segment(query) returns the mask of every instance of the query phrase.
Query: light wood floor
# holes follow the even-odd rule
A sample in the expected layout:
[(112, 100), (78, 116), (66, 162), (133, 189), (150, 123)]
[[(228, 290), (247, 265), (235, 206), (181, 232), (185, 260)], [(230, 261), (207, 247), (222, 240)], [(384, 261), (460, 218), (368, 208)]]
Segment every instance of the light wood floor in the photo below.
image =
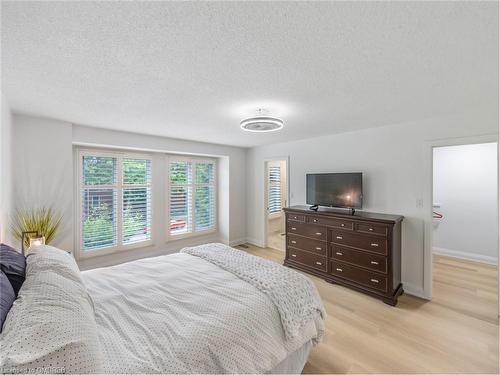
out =
[[(309, 276), (317, 286), (328, 314), (326, 322), (326, 336), (324, 342), (314, 348), (304, 369), (304, 373), (499, 373), (499, 338), (497, 308), (497, 271), (495, 267), (439, 256), (435, 256), (434, 264), (433, 300), (429, 302), (404, 294), (396, 307), (391, 307), (377, 300), (340, 286), (331, 284), (313, 276)], [(281, 263), (284, 257), (284, 252), (268, 248), (264, 249), (249, 245), (246, 251)]]

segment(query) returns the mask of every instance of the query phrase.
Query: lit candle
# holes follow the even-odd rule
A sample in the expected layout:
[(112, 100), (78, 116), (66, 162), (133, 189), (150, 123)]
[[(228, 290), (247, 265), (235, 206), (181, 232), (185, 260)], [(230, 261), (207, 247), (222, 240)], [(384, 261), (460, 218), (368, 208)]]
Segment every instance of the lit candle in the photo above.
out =
[(30, 237), (30, 244), (29, 248), (37, 246), (44, 245), (45, 243), (45, 237), (43, 236), (33, 236), (35, 237)]

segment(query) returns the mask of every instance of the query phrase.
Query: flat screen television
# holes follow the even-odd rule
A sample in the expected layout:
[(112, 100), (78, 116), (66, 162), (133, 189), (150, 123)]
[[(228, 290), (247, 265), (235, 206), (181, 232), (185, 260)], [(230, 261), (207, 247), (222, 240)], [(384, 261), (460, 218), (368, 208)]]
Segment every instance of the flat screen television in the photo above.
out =
[(307, 204), (314, 205), (333, 207), (356, 209), (361, 209), (363, 196), (362, 191), (362, 173), (323, 173), (319, 174), (306, 174), (306, 196)]

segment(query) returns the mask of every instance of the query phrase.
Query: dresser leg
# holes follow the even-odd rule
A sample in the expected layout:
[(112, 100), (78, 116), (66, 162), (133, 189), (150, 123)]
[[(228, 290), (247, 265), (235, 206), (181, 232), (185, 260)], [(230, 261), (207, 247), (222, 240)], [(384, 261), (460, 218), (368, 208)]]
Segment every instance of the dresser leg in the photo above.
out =
[(397, 298), (393, 299), (383, 299), (383, 302), (388, 305), (392, 306), (396, 306), (397, 304)]

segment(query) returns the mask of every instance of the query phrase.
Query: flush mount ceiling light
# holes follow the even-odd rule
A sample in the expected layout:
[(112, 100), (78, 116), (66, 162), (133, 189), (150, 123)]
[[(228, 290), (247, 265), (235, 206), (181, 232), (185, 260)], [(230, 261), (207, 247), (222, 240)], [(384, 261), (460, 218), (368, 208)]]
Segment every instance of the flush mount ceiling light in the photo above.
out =
[(258, 116), (254, 117), (245, 119), (240, 122), (240, 126), (243, 130), (253, 132), (268, 132), (275, 131), (279, 130), (283, 128), (284, 123), (281, 119), (273, 117), (267, 116)]
[(258, 116), (256, 117), (245, 119), (241, 121), (240, 126), (243, 130), (253, 132), (267, 132), (276, 131), (282, 129), (284, 124), (282, 120), (277, 118), (271, 117)]

